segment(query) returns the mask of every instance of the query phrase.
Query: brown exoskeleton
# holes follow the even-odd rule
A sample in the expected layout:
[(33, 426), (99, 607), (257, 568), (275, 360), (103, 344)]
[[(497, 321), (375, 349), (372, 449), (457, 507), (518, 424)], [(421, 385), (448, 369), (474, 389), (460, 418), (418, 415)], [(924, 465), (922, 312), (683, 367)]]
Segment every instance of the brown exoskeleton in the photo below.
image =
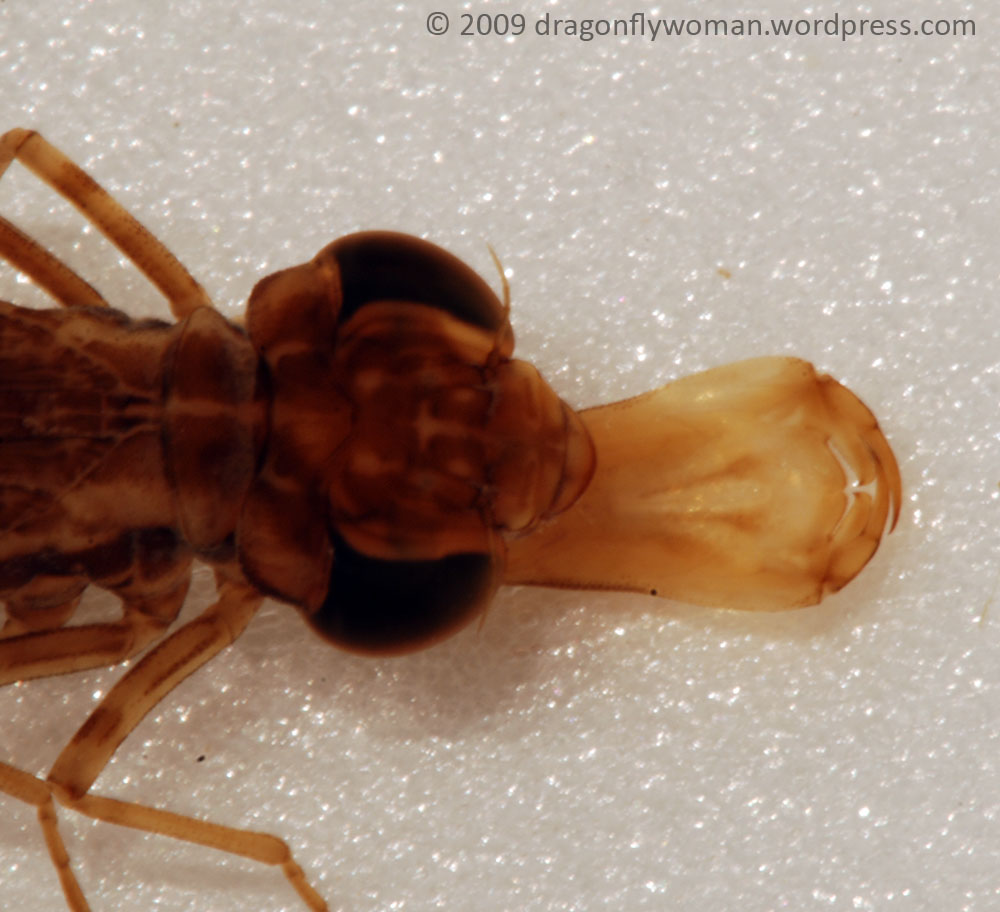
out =
[[(711, 370), (631, 400), (576, 413), (557, 398), (533, 367), (515, 358), (507, 305), (465, 264), (424, 240), (374, 231), (341, 238), (306, 263), (262, 279), (249, 298), (245, 330), (224, 319), (182, 265), (88, 176), (36, 133), (14, 129), (0, 138), (0, 175), (16, 158), (76, 205), (166, 295), (177, 322), (137, 321), (111, 308), (92, 287), (6, 220), (0, 218), (0, 254), (47, 290), (63, 309), (29, 310), (0, 301), (0, 599), (7, 611), (0, 638), (0, 684), (113, 664), (155, 645), (112, 688), (42, 779), (0, 762), (0, 791), (34, 805), (71, 910), (88, 909), (57, 827), (55, 802), (95, 818), (210, 846), (280, 867), (310, 909), (327, 909), (281, 840), (90, 793), (91, 786), (124, 737), (173, 687), (239, 636), (266, 595), (295, 606), (322, 637), (350, 651), (381, 654), (417, 649), (443, 638), (478, 615), (502, 583), (636, 590), (700, 604), (777, 610), (813, 604), (857, 576), (900, 511), (901, 481), (894, 456), (870, 411), (850, 391), (797, 358), (762, 358)], [(215, 567), (219, 601), (165, 637), (185, 598), (193, 559)], [(82, 591), (91, 584), (120, 596), (123, 614), (117, 623), (69, 625)]]

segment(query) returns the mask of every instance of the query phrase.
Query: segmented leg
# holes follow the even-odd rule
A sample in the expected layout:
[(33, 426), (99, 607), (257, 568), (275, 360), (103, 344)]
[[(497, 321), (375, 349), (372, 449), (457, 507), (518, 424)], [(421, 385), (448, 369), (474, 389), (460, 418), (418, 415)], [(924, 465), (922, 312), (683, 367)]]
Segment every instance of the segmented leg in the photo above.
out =
[(73, 626), (44, 632), (25, 634), (0, 640), (0, 685), (17, 681), (54, 675), (113, 665), (134, 655), (153, 642), (163, 633), (167, 625), (141, 616), (133, 616), (123, 623)]
[(59, 878), (71, 912), (90, 912), (90, 908), (70, 866), (70, 860), (59, 830), (50, 785), (46, 782), (7, 764), (0, 762), (0, 791), (36, 807), (39, 820), (48, 849)]
[(0, 255), (29, 277), (61, 304), (66, 307), (95, 306), (106, 307), (107, 303), (95, 289), (72, 270), (6, 219), (0, 216)]
[(44, 631), (55, 630), (68, 622), (78, 608), (81, 596), (89, 581), (78, 577), (66, 579), (43, 578), (40, 583), (37, 578), (29, 585), (5, 596), (6, 601), (0, 600), (8, 616), (0, 630), (0, 641), (12, 637)]
[[(200, 306), (212, 306), (209, 296), (172, 253), (88, 175), (35, 131), (16, 128), (0, 136), (0, 178), (13, 160), (19, 161), (70, 202), (136, 265), (168, 300), (175, 318), (181, 319)], [(105, 303), (99, 294), (64, 264), (57, 260), (6, 220), (0, 220), (0, 254), (28, 275), (66, 307), (84, 304), (101, 305)]]
[(141, 536), (139, 547), (131, 540), (132, 562), (115, 568), (111, 577), (98, 577), (92, 582), (121, 598), (122, 614), (120, 620), (67, 626), (83, 591), (91, 580), (84, 576), (56, 576), (40, 574), (15, 590), (4, 594), (7, 619), (0, 631), (0, 686), (15, 681), (67, 673), (115, 664), (137, 654), (161, 637), (180, 612), (190, 584), (191, 556), (185, 552), (166, 560), (163, 552), (143, 548)]
[(56, 827), (52, 797), (65, 806), (93, 818), (210, 847), (279, 867), (311, 911), (325, 912), (327, 905), (310, 885), (284, 842), (270, 835), (231, 828), (153, 808), (88, 793), (90, 788), (121, 742), (165, 695), (229, 644), (242, 632), (260, 605), (262, 597), (246, 585), (220, 581), (218, 602), (174, 633), (139, 661), (109, 692), (58, 757), (45, 782), (6, 765), (0, 765), (0, 790), (36, 806), (52, 858), (72, 912), (82, 912), (88, 908), (69, 866), (68, 856)]
[[(184, 584), (176, 590), (158, 599), (135, 603), (124, 602), (122, 621), (114, 623), (103, 623), (72, 626), (55, 626), (66, 620), (73, 610), (75, 601), (54, 607), (42, 616), (53, 622), (51, 627), (13, 635), (0, 635), (0, 686), (16, 681), (62, 674), (113, 665), (137, 654), (160, 637), (178, 614), (187, 590), (186, 578)], [(3, 632), (23, 625), (16, 605), (7, 604), (9, 618)], [(37, 610), (24, 613), (33, 622), (39, 622), (39, 614)]]

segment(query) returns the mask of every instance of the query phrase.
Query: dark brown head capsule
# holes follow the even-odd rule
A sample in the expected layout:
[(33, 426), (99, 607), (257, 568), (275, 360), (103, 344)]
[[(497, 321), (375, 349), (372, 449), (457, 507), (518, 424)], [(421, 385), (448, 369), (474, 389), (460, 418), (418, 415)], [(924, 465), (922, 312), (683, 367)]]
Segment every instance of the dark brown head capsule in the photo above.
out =
[(448, 635), (482, 609), (502, 580), (507, 541), (567, 508), (584, 491), (594, 471), (595, 457), (589, 434), (576, 414), (559, 399), (531, 365), (511, 358), (514, 342), (505, 307), (481, 278), (454, 256), (423, 240), (387, 232), (369, 232), (338, 239), (310, 262), (272, 275), (257, 285), (248, 305), (247, 330), (260, 358), (271, 405), (263, 464), (246, 498), (237, 531), (238, 556), (249, 579), (263, 590), (301, 606), (315, 629), (342, 647), (364, 652), (397, 652), (419, 647)]

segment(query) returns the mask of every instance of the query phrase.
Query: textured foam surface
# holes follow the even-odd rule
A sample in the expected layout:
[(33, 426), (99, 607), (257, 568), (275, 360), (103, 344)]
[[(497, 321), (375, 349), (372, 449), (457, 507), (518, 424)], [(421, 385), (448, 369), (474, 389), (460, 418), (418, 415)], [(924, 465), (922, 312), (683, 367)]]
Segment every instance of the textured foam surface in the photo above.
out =
[[(1000, 609), (997, 605), (1000, 352), (996, 43), (980, 20), (978, 38), (605, 39), (460, 37), (461, 12), (524, 12), (529, 20), (597, 13), (592, 4), (436, 5), (452, 18), (447, 36), (427, 34), (428, 3), (45, 3), (0, 4), (0, 107), (6, 126), (35, 126), (86, 167), (176, 252), (232, 316), (261, 275), (305, 259), (339, 234), (372, 226), (415, 232), (447, 246), (495, 282), (486, 243), (495, 245), (511, 278), (518, 347), (575, 406), (617, 399), (716, 364), (767, 353), (802, 355), (852, 387), (877, 413), (900, 459), (906, 493), (899, 528), (856, 582), (818, 608), (780, 615), (742, 615), (617, 594), (504, 590), (483, 624), (426, 653), (383, 662), (338, 655), (310, 637), (292, 611), (270, 603), (239, 643), (178, 689), (126, 742), (97, 784), (98, 791), (284, 836), (333, 909), (424, 910), (993, 910), (1000, 904), (997, 735), (1000, 713)], [(280, 875), (257, 865), (62, 814), (64, 833), (94, 910), (302, 910)], [(0, 757), (41, 775), (120, 670), (108, 670), (0, 690)], [(0, 182), (0, 208), (85, 273), (114, 303), (136, 312), (163, 311), (155, 293), (19, 167)], [(62, 898), (30, 808), (0, 799), (0, 908), (59, 911)], [(28, 304), (44, 298), (0, 269), (0, 296)], [(737, 16), (736, 6), (678, 3), (669, 14)], [(930, 15), (973, 15), (971, 4), (926, 3)], [(802, 5), (773, 0), (760, 15), (805, 15)], [(808, 15), (866, 14), (821, 1)], [(185, 617), (211, 596), (202, 578)]]

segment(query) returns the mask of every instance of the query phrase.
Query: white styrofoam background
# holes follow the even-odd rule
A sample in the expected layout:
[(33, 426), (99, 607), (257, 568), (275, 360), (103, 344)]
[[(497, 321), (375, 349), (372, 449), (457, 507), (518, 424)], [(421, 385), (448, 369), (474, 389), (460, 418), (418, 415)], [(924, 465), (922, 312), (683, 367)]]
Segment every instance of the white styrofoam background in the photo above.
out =
[[(447, 246), (495, 281), (486, 243), (497, 248), (511, 279), (519, 354), (535, 362), (569, 402), (582, 406), (624, 397), (712, 365), (766, 353), (803, 355), (850, 385), (877, 413), (899, 456), (906, 491), (899, 528), (856, 582), (818, 608), (780, 615), (742, 615), (617, 594), (504, 590), (482, 625), (426, 653), (384, 662), (336, 654), (311, 637), (291, 610), (270, 603), (238, 643), (178, 689), (128, 740), (97, 784), (100, 792), (282, 835), (335, 910), (737, 910), (991, 910), (1000, 908), (1000, 628), (998, 547), (1000, 462), (1000, 220), (997, 19), (987, 3), (916, 2), (905, 15), (976, 19), (976, 38), (604, 38), (459, 36), (462, 12), (571, 16), (904, 16), (899, 4), (675, 2), (654, 7), (560, 2), (168, 2), (0, 2), (0, 127), (35, 126), (94, 174), (177, 253), (232, 316), (262, 274), (306, 259), (335, 236), (369, 226), (416, 232)], [(94, 910), (302, 910), (278, 873), (215, 853), (62, 815), (65, 836)], [(162, 308), (153, 290), (20, 167), (0, 182), (0, 208), (87, 275), (116, 304), (139, 314)], [(0, 690), (0, 758), (41, 775), (120, 670), (107, 670)], [(61, 910), (62, 900), (31, 810), (5, 798), (0, 801), (0, 909)], [(27, 304), (44, 298), (0, 268), (0, 297)], [(424, 24), (435, 8), (451, 16), (451, 32), (435, 38)], [(203, 578), (185, 616), (210, 597)]]

